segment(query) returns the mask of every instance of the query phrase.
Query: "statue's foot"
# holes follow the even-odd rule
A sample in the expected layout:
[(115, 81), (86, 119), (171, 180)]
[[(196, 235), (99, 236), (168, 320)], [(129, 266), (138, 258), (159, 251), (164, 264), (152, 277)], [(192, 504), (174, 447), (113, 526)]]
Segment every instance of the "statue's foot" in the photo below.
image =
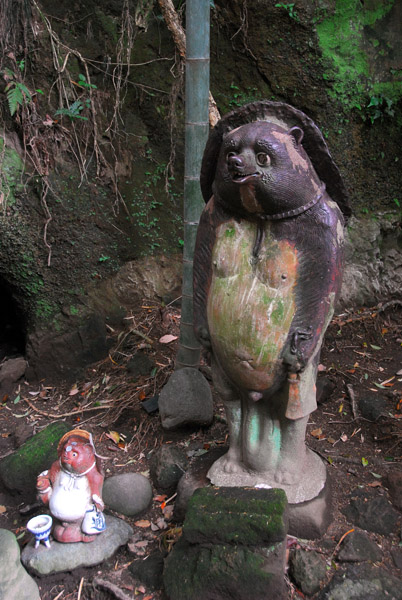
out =
[(79, 524), (63, 523), (59, 523), (54, 526), (53, 535), (54, 539), (62, 543), (87, 542), (91, 542), (95, 540), (96, 535), (88, 535), (83, 533), (80, 528)]
[(301, 477), (300, 469), (296, 470), (288, 468), (284, 465), (281, 465), (277, 470), (274, 477), (275, 481), (283, 485), (293, 485), (298, 483)]
[(233, 452), (229, 450), (226, 454), (219, 458), (213, 465), (211, 469), (222, 472), (226, 474), (233, 474), (241, 472), (243, 470), (243, 466), (241, 464), (238, 459), (237, 453)]

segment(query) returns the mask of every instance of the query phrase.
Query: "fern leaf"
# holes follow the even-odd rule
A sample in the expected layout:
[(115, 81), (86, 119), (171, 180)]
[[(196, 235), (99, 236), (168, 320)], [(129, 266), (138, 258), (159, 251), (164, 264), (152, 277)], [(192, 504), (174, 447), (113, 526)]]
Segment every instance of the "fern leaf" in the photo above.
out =
[(7, 98), (10, 112), (11, 116), (13, 116), (17, 110), (23, 103), (24, 99), (20, 89), (16, 87), (12, 88), (7, 91)]

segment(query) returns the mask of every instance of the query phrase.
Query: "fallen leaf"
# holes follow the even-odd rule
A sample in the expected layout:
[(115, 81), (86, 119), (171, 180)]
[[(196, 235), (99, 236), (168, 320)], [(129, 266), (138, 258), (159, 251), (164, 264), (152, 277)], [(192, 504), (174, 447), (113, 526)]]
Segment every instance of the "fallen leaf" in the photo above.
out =
[(343, 409), (343, 403), (341, 403), (338, 410), (339, 413), (342, 413)]
[(142, 528), (146, 528), (150, 527), (151, 524), (149, 520), (141, 520), (137, 521), (133, 524), (136, 525), (138, 527)]
[(5, 506), (4, 505), (0, 505), (0, 514), (2, 514), (6, 512), (7, 510)]
[(319, 364), (318, 367), (318, 372), (322, 372), (326, 371), (326, 366), (322, 364)]
[(382, 487), (382, 486), (381, 482), (377, 481), (373, 482), (366, 484), (370, 487)]
[(333, 444), (337, 441), (331, 437), (328, 437), (327, 439), (328, 443)]
[(160, 343), (167, 344), (173, 341), (178, 339), (178, 336), (170, 335), (172, 334), (169, 334), (162, 336), (159, 340)]
[(347, 435), (343, 433), (340, 437), (340, 438), (342, 442), (346, 442), (348, 440), (348, 436)]
[(371, 348), (375, 350), (381, 350), (381, 347), (380, 347), (376, 345), (370, 344)]
[(69, 393), (69, 396), (73, 396), (76, 395), (79, 391), (79, 390), (76, 384), (71, 388), (71, 389)]
[(311, 431), (311, 435), (314, 437), (319, 438), (320, 435), (322, 435), (322, 429), (320, 428), (318, 428)]
[(167, 496), (166, 494), (164, 495), (158, 495), (154, 497), (154, 501), (159, 502), (164, 502), (162, 501), (166, 500)]
[(165, 518), (168, 520), (173, 516), (174, 506), (172, 505), (167, 505), (162, 511)]
[(114, 431), (110, 431), (104, 435), (106, 436), (106, 437), (112, 440), (115, 444), (119, 444), (120, 440), (120, 435), (118, 432)]
[(366, 458), (362, 457), (361, 460), (362, 464), (364, 467), (368, 465), (368, 460)]
[(146, 590), (144, 586), (141, 586), (137, 587), (135, 591), (140, 593), (143, 594), (147, 591)]

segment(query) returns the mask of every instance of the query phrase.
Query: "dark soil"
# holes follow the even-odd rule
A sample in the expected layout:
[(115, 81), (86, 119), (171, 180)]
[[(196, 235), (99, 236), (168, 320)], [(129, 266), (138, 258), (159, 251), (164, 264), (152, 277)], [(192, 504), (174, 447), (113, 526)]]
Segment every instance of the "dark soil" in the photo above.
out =
[[(306, 443), (327, 461), (332, 483), (333, 520), (323, 539), (315, 541), (289, 540), (305, 548), (319, 549), (327, 559), (329, 581), (337, 567), (337, 543), (353, 526), (340, 511), (348, 504), (351, 492), (361, 489), (388, 496), (387, 479), (388, 471), (401, 469), (402, 413), (402, 309), (396, 302), (377, 307), (343, 312), (333, 320), (326, 335), (318, 380), (318, 409), (311, 414)], [(163, 443), (176, 444), (190, 453), (189, 461), (198, 460), (193, 456), (227, 442), (227, 432), (222, 404), (216, 397), (215, 419), (211, 427), (203, 430), (168, 433), (162, 431), (158, 413), (148, 414), (140, 403), (155, 395), (167, 380), (174, 366), (177, 342), (161, 343), (160, 338), (166, 334), (178, 335), (180, 318), (178, 309), (144, 305), (138, 313), (126, 316), (127, 330), (113, 332), (115, 344), (108, 359), (89, 368), (86, 378), (71, 386), (48, 387), (45, 381), (35, 386), (25, 382), (12, 394), (3, 398), (0, 410), (0, 457), (9, 454), (28, 437), (56, 419), (65, 419), (73, 428), (79, 426), (92, 431), (98, 453), (108, 458), (105, 462), (106, 475), (128, 471), (147, 473), (153, 452)], [(164, 505), (160, 490), (154, 489), (154, 499), (147, 513), (128, 520), (135, 531), (130, 547), (120, 549), (112, 559), (97, 567), (37, 579), (42, 600), (113, 599), (117, 595), (93, 584), (96, 577), (115, 584), (129, 598), (165, 600), (163, 590), (153, 591), (131, 575), (129, 564), (157, 550), (168, 553), (180, 534), (180, 527), (172, 519), (173, 498)], [(0, 527), (12, 530), (17, 536), (22, 548), (31, 535), (24, 529), (29, 516), (20, 512), (26, 505), (23, 498), (14, 496), (5, 490), (0, 495)], [(390, 554), (391, 547), (399, 544), (401, 538), (397, 533), (385, 536), (368, 532), (369, 536), (381, 546), (383, 555), (381, 566), (400, 577)], [(155, 364), (149, 375), (132, 376), (126, 366), (137, 352), (145, 352)], [(304, 597), (289, 579), (289, 598)], [(374, 398), (374, 408), (368, 409), (364, 399)], [(203, 370), (208, 377), (208, 367), (204, 364)], [(102, 402), (109, 408), (101, 409)]]

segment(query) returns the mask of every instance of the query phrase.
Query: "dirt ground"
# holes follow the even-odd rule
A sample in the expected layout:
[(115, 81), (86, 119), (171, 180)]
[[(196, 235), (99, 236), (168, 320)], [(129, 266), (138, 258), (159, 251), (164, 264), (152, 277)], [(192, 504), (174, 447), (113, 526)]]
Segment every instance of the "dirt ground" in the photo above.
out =
[[(157, 411), (148, 415), (141, 403), (157, 394), (172, 372), (177, 346), (177, 339), (162, 338), (168, 335), (174, 338), (179, 334), (180, 311), (173, 307), (163, 308), (145, 303), (136, 314), (127, 315), (125, 330), (110, 332), (113, 342), (109, 357), (88, 369), (84, 378), (72, 385), (48, 386), (45, 380), (35, 386), (24, 381), (12, 395), (3, 398), (0, 407), (0, 457), (9, 454), (25, 439), (54, 420), (65, 419), (73, 428), (80, 427), (92, 431), (97, 452), (105, 457), (106, 476), (128, 471), (148, 474), (151, 455), (163, 443), (176, 444), (186, 451), (191, 462), (204, 452), (227, 442), (227, 432), (222, 405), (216, 397), (214, 422), (211, 427), (197, 431), (163, 432)], [(333, 520), (324, 538), (316, 541), (289, 540), (289, 544), (321, 551), (327, 558), (329, 580), (338, 566), (337, 555), (338, 542), (352, 527), (340, 510), (347, 504), (350, 492), (358, 487), (376, 490), (388, 496), (386, 481), (388, 470), (401, 468), (402, 414), (402, 303), (391, 302), (375, 307), (345, 311), (334, 318), (327, 332), (319, 369), (319, 406), (310, 418), (306, 442), (327, 461), (332, 483), (333, 503)], [(42, 600), (104, 600), (127, 597), (142, 600), (164, 600), (163, 591), (148, 589), (130, 573), (129, 566), (134, 560), (145, 557), (156, 550), (170, 551), (180, 534), (180, 526), (172, 518), (174, 500), (165, 497), (155, 488), (153, 502), (146, 513), (131, 519), (124, 517), (134, 529), (134, 537), (128, 547), (121, 548), (114, 557), (97, 567), (37, 579)], [(21, 499), (7, 494), (5, 506), (0, 506), (0, 527), (14, 531), (22, 548), (31, 536), (24, 528), (29, 517), (23, 513), (25, 506)], [(400, 543), (399, 536), (368, 533), (382, 548), (384, 559), (380, 565), (400, 577), (390, 555), (391, 545)], [(146, 353), (154, 364), (150, 374), (133, 377), (130, 373), (130, 361), (137, 352)], [(384, 405), (375, 423), (361, 416), (360, 403), (366, 396), (378, 397), (378, 406)], [(289, 598), (305, 597), (288, 579)], [(117, 586), (114, 591), (93, 584), (96, 577)], [(203, 370), (208, 376), (208, 367), (205, 363)]]

